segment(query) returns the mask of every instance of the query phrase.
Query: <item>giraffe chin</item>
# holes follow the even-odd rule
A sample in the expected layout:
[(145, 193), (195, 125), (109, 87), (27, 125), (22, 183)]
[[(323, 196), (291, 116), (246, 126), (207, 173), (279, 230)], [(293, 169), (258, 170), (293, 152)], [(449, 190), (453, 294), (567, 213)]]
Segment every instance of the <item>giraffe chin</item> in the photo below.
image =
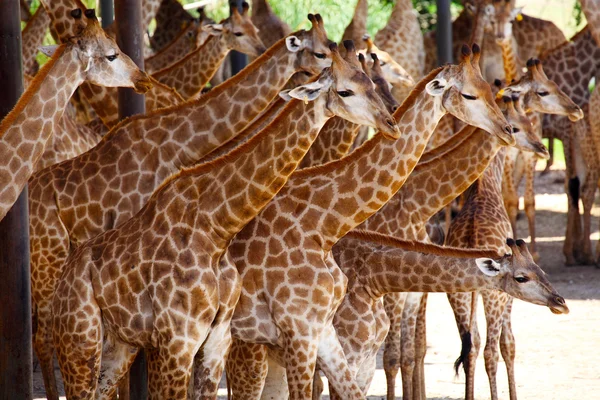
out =
[(550, 300), (547, 306), (553, 314), (569, 314), (570, 311), (563, 298), (561, 297), (557, 297)]
[(136, 93), (143, 94), (147, 92), (153, 87), (153, 82), (147, 77), (142, 78), (142, 79), (135, 81), (134, 85), (134, 89)]
[(568, 117), (571, 122), (575, 122), (582, 119), (584, 116), (584, 114), (582, 110), (581, 109), (577, 109), (579, 110), (575, 112), (568, 115)]

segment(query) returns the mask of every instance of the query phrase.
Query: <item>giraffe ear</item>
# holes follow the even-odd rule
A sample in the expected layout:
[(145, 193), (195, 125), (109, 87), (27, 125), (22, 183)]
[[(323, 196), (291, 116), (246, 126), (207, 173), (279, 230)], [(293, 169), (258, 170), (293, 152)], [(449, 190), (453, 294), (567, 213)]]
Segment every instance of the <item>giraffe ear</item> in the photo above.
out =
[(287, 94), (289, 97), (294, 98), (301, 100), (307, 101), (311, 101), (317, 98), (322, 93), (327, 92), (333, 83), (333, 79), (327, 74), (326, 74), (320, 78), (316, 81), (303, 85), (299, 86), (294, 89), (290, 90)]
[(289, 35), (285, 40), (287, 49), (292, 53), (297, 52), (305, 48), (305, 46), (302, 40), (301, 40), (297, 37), (293, 35)]
[(218, 36), (222, 34), (224, 29), (224, 28), (222, 24), (208, 24), (202, 26), (202, 30), (207, 33), (214, 36)]
[(279, 95), (283, 100), (288, 101), (292, 99), (293, 98), (289, 95), (289, 91), (290, 93), (291, 89), (286, 89), (288, 90), (284, 90), (280, 92), (279, 91)]
[(38, 48), (40, 52), (48, 57), (52, 57), (58, 47), (58, 45), (50, 45), (46, 46), (41, 46)]
[(448, 84), (448, 82), (443, 78), (439, 77), (431, 81), (426, 85), (426, 92), (432, 96), (439, 96), (443, 94)]
[(500, 263), (490, 258), (476, 258), (475, 261), (477, 265), (481, 272), (488, 276), (493, 277), (497, 276), (500, 273), (501, 265)]
[[(510, 19), (511, 21), (515, 19), (519, 20), (519, 16), (521, 15), (523, 8), (524, 7), (515, 7), (510, 13)], [(522, 20), (522, 17), (521, 18)]]

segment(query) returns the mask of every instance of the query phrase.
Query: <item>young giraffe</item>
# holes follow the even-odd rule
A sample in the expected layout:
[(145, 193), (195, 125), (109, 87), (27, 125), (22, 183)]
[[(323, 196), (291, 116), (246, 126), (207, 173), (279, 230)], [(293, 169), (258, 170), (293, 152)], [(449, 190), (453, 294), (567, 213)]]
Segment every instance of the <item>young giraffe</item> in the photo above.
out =
[(200, 11), (200, 17), (189, 22), (170, 43), (161, 50), (152, 56), (145, 59), (144, 64), (146, 71), (150, 73), (163, 69), (178, 61), (200, 46), (202, 46), (210, 36), (209, 33), (204, 31), (203, 26), (216, 23), (213, 20), (207, 17), (202, 8)]
[(155, 52), (159, 52), (176, 38), (181, 31), (183, 26), (189, 25), (193, 20), (192, 15), (186, 11), (178, 0), (163, 0), (160, 5), (155, 17), (156, 21), (156, 28), (153, 34), (149, 41), (151, 47)]
[[(242, 293), (232, 321), (232, 330), (237, 342), (235, 356), (243, 357), (245, 352), (241, 348), (264, 344), (277, 351), (286, 366), (290, 398), (311, 399), (313, 373), (316, 359), (341, 397), (348, 398), (360, 397), (349, 371), (341, 367), (344, 358), (330, 321), (345, 291), (345, 278), (330, 256), (331, 246), (343, 235), (379, 209), (402, 185), (416, 164), (437, 121), (448, 111), (471, 123), (484, 126), (508, 142), (514, 142), (509, 126), (493, 101), (490, 90), (472, 64), (471, 51), (466, 46), (461, 64), (436, 69), (417, 85), (410, 98), (393, 114), (399, 118), (402, 136), (392, 143), (379, 134), (347, 157), (318, 167), (297, 171), (271, 203), (248, 225), (238, 234), (228, 249), (242, 277)], [(247, 376), (263, 370), (265, 349), (256, 351), (260, 359), (237, 359), (228, 363), (228, 374), (234, 394), (254, 399), (260, 392), (263, 383)], [(307, 298), (313, 299), (309, 315), (305, 314)], [(473, 92), (477, 100), (466, 100), (461, 93), (470, 98)]]
[[(571, 41), (543, 55), (542, 60), (546, 75), (558, 85), (584, 112), (586, 116), (583, 120), (573, 123), (565, 118), (553, 116), (543, 116), (543, 131), (545, 136), (562, 139), (564, 148), (566, 169), (565, 189), (569, 204), (567, 227), (563, 249), (567, 266), (578, 263), (593, 263), (589, 235), (582, 236), (579, 211), (576, 205), (581, 195), (584, 208), (584, 232), (590, 233), (590, 221), (596, 183), (599, 163), (592, 139), (588, 129), (589, 123), (587, 116), (588, 103), (590, 94), (588, 89), (590, 80), (600, 68), (600, 49), (594, 40), (588, 26), (573, 37)], [(576, 134), (574, 125), (583, 125), (576, 130), (581, 132), (581, 136)]]
[(26, 22), (28, 22), (31, 17), (30, 5), (28, 4), (26, 0), (20, 0), (20, 17), (21, 21)]
[(78, 245), (127, 220), (140, 210), (155, 189), (168, 177), (183, 167), (194, 165), (197, 161), (231, 139), (263, 111), (293, 74), (299, 71), (316, 73), (330, 64), (328, 41), (321, 16), (308, 15), (314, 25), (310, 31), (301, 31), (282, 40), (225, 84), (212, 90), (200, 99), (188, 102), (181, 106), (127, 119), (110, 131), (97, 146), (82, 155), (46, 169), (34, 175), (29, 184), (30, 236), (33, 315), (38, 319), (33, 347), (43, 367), (52, 378), (51, 298), (66, 258)]
[[(240, 279), (232, 264), (220, 259), (232, 239), (276, 194), (297, 166), (326, 121), (334, 115), (382, 129), (394, 139), (398, 133), (395, 125), (390, 124), (391, 116), (375, 93), (371, 81), (355, 67), (340, 58), (335, 44), (331, 44), (333, 63), (316, 80), (285, 93), (293, 98), (274, 121), (248, 142), (222, 158), (181, 171), (161, 185), (138, 214), (118, 228), (105, 232), (78, 248), (70, 258), (55, 293), (53, 307), (55, 318), (54, 336), (67, 394), (71, 398), (85, 398), (96, 391), (95, 382), (99, 377), (98, 392), (102, 398), (110, 398), (117, 382), (133, 360), (139, 348), (151, 346), (149, 376), (151, 396), (185, 399), (193, 358), (203, 343), (195, 369), (204, 373), (204, 384), (196, 388), (196, 395), (204, 399), (215, 398), (230, 339), (230, 320), (240, 292)], [(88, 325), (87, 341), (78, 339), (81, 330), (80, 324)], [(128, 300), (118, 295), (123, 284), (127, 286)], [(85, 296), (81, 296), (80, 280), (86, 281)], [(112, 273), (121, 266), (121, 278), (116, 279)], [(353, 96), (338, 95), (352, 91)]]
[[(450, 138), (448, 142), (433, 151), (425, 153), (399, 192), (380, 210), (361, 225), (362, 228), (394, 236), (415, 240), (428, 241), (425, 223), (446, 204), (465, 190), (481, 175), (498, 150), (506, 144), (495, 138), (487, 139), (488, 134), (480, 130), (476, 132), (474, 127), (466, 127), (459, 133)], [(529, 121), (517, 112), (513, 106), (509, 105), (506, 112), (506, 117), (516, 133), (517, 146), (528, 151), (546, 151), (541, 142), (535, 139), (528, 125)], [(346, 319), (337, 325), (333, 322), (341, 341), (353, 340), (346, 334), (360, 330), (361, 320), (352, 321)], [(392, 366), (389, 359), (391, 353), (388, 348), (384, 362), (385, 373), (389, 376), (388, 385), (388, 397), (394, 398), (395, 374), (399, 367), (395, 365), (395, 373), (391, 374)], [(344, 346), (347, 359), (361, 360), (362, 355), (355, 354), (363, 350), (356, 348), (349, 353), (349, 348)], [(345, 297), (337, 313), (343, 308), (351, 308), (352, 295)], [(356, 374), (361, 368), (361, 363), (351, 365)], [(364, 339), (364, 345), (369, 348), (376, 345)], [(397, 314), (392, 314), (391, 318), (397, 319), (402, 313), (400, 308)], [(384, 337), (376, 343), (378, 348)], [(440, 191), (431, 193), (429, 189)], [(503, 100), (513, 102), (510, 98)], [(385, 329), (387, 334), (389, 322)], [(349, 287), (348, 294), (353, 291)]]
[[(77, 36), (55, 50), (55, 55), (37, 75), (12, 111), (0, 123), (0, 154), (3, 166), (0, 175), (0, 220), (4, 217), (16, 200), (35, 168), (55, 127), (59, 123), (70, 97), (77, 87), (86, 80), (99, 85), (134, 87), (138, 92), (146, 92), (151, 85), (146, 74), (139, 70), (127, 56), (116, 59), (119, 50), (114, 41), (105, 35), (94, 16), (93, 10), (88, 10), (86, 16), (88, 20), (87, 25), (80, 25), (80, 31)], [(81, 10), (74, 10), (73, 15), (74, 19), (81, 18)]]
[[(377, 353), (386, 336), (390, 323), (380, 299), (384, 294), (394, 292), (468, 292), (474, 290), (502, 290), (523, 300), (549, 307), (554, 313), (569, 313), (563, 298), (557, 294), (548, 281), (543, 271), (536, 265), (522, 240), (507, 240), (511, 253), (499, 258), (497, 250), (479, 250), (451, 248), (422, 243), (402, 241), (390, 236), (364, 231), (352, 231), (332, 247), (334, 258), (348, 278), (348, 294), (334, 317), (334, 324), (349, 364), (360, 367), (357, 378), (365, 394), (374, 375)], [(530, 284), (519, 283), (522, 276), (531, 278)]]
[[(111, 127), (118, 122), (118, 105), (117, 90), (85, 83), (81, 87), (81, 91), (88, 102), (107, 127)], [(54, 28), (60, 41), (65, 42), (77, 34), (76, 26), (68, 16), (67, 10), (78, 8), (84, 10), (87, 8), (78, 0), (67, 0), (55, 1), (41, 0), (41, 5), (43, 5), (50, 17)], [(184, 100), (172, 89), (151, 79), (153, 86), (146, 94), (146, 112), (180, 103)], [(87, 18), (83, 18), (84, 23)]]
[(282, 38), (290, 34), (291, 30), (289, 26), (284, 22), (275, 14), (266, 0), (252, 0), (252, 14), (251, 19), (255, 26), (260, 27), (258, 34), (265, 46), (269, 47), (271, 46)]
[(35, 75), (39, 67), (35, 58), (39, 49), (42, 44), (47, 30), (50, 24), (50, 19), (44, 8), (40, 6), (35, 13), (29, 20), (22, 32), (22, 55), (24, 71), (30, 75)]
[(248, 15), (249, 5), (244, 1), (241, 15), (236, 6), (232, 10), (231, 16), (219, 24), (208, 24), (201, 28), (214, 37), (210, 38), (201, 46), (169, 67), (152, 74), (153, 78), (175, 89), (185, 99), (189, 99), (198, 95), (219, 68), (227, 55), (232, 49), (255, 56), (262, 54), (266, 50), (257, 34), (257, 29), (252, 23)]

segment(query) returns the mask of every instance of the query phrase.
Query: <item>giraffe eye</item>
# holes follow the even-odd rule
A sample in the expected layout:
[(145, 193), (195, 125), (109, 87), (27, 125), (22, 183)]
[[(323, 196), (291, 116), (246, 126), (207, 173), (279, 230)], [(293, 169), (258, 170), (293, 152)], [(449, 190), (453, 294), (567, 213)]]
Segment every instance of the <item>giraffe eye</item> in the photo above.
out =
[(515, 133), (521, 132), (520, 131), (520, 129), (515, 127), (514, 126), (512, 130), (514, 134)]
[(542, 92), (537, 92), (538, 95), (542, 97), (544, 97), (550, 94), (548, 93), (550, 92), (544, 91)]
[(382, 67), (386, 65), (386, 62), (380, 61), (380, 66)]
[(514, 278), (516, 282), (521, 283), (525, 283), (529, 281), (529, 278), (528, 278), (524, 276), (519, 276), (521, 277), (516, 277)]
[(315, 51), (314, 56), (317, 58), (321, 59), (325, 59), (326, 57), (327, 56), (323, 53), (316, 53)]
[(338, 95), (342, 97), (349, 97), (353, 95), (354, 93), (351, 91), (337, 91)]
[(476, 100), (477, 98), (478, 97), (470, 95), (463, 93), (461, 93), (462, 97), (468, 100)]
[(241, 32), (235, 32), (234, 35), (238, 37), (244, 36), (243, 35), (243, 33)]
[(111, 62), (115, 60), (118, 56), (118, 54), (113, 54), (115, 55), (107, 56), (106, 55), (106, 59)]

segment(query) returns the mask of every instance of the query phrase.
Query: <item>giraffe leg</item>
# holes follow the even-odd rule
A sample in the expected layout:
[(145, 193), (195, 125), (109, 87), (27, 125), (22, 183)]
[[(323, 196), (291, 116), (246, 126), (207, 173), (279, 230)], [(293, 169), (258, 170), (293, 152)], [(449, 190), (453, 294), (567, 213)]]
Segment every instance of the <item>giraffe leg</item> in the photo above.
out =
[(395, 400), (395, 391), (396, 377), (400, 367), (400, 342), (401, 324), (404, 305), (406, 298), (406, 293), (391, 293), (384, 296), (384, 307), (386, 314), (390, 320), (390, 328), (385, 340), (383, 359), (384, 368), (387, 384), (387, 400)]
[(115, 397), (116, 391), (123, 377), (127, 375), (128, 371), (138, 352), (139, 348), (128, 344), (121, 341), (110, 333), (106, 335), (103, 343), (99, 382), (96, 394), (96, 399), (111, 399)]
[(50, 304), (46, 300), (43, 307), (35, 307), (35, 316), (37, 323), (36, 329), (34, 334), (33, 347), (39, 361), (42, 373), (47, 400), (58, 400), (59, 398), (56, 380), (54, 370), (54, 363), (53, 358), (54, 348), (52, 338), (52, 324)]
[(288, 387), (290, 396), (290, 400), (310, 400), (312, 397), (312, 380), (314, 373), (318, 348), (319, 346), (318, 339), (311, 336), (305, 336), (295, 335), (291, 332), (285, 332), (283, 355), (286, 366), (286, 374), (288, 382)]
[(564, 153), (566, 169), (565, 174), (565, 191), (567, 194), (568, 202), (567, 223), (566, 225), (565, 240), (563, 244), (563, 253), (565, 257), (565, 263), (567, 266), (576, 264), (574, 253), (574, 242), (577, 240), (576, 235), (576, 220), (578, 217), (576, 214), (576, 209), (578, 209), (580, 184), (579, 179), (575, 174), (573, 166), (572, 148), (570, 136), (563, 141), (564, 149)]
[(548, 149), (550, 157), (547, 161), (544, 169), (541, 174), (542, 175), (543, 175), (547, 174), (550, 170), (553, 164), (554, 158), (554, 138), (549, 136), (548, 141)]
[(514, 335), (512, 331), (511, 315), (513, 298), (510, 296), (504, 310), (502, 321), (502, 329), (500, 337), (500, 350), (506, 366), (509, 386), (510, 400), (517, 400), (516, 389), (516, 385), (514, 368), (516, 352)]
[[(355, 379), (357, 371), (350, 367), (337, 337), (333, 324), (330, 323), (324, 327), (319, 341), (317, 354), (319, 365), (321, 369), (327, 377), (329, 382), (331, 399), (364, 399), (365, 395), (357, 384)], [(354, 365), (354, 369), (358, 367)]]
[(315, 371), (315, 374), (313, 378), (313, 391), (312, 398), (313, 400), (317, 400), (321, 399), (324, 388), (324, 386), (322, 378), (320, 374), (320, 370), (318, 367)]
[[(289, 398), (288, 388), (285, 367), (273, 357), (275, 352), (268, 352), (267, 363), (268, 361), (268, 373), (265, 380), (264, 386), (260, 400), (276, 400)], [(315, 371), (315, 377), (319, 372)], [(313, 399), (316, 397), (313, 391)], [(317, 397), (318, 400), (321, 397)]]
[[(537, 161), (535, 157), (527, 157), (531, 159), (526, 160), (525, 169), (526, 167), (526, 183), (524, 201), (524, 205), (525, 211), (528, 221), (530, 237), (530, 250), (534, 261), (539, 261), (539, 255), (536, 248), (535, 238), (536, 236), (535, 225), (535, 193), (534, 189), (535, 167)], [(517, 238), (516, 234), (514, 237)]]
[(417, 323), (415, 333), (415, 373), (413, 377), (413, 392), (416, 399), (426, 400), (424, 369), (424, 360), (426, 352), (426, 315), (427, 293), (423, 293), (417, 317)]
[(582, 247), (579, 262), (585, 265), (594, 265), (594, 259), (591, 247), (591, 220), (592, 218), (591, 213), (594, 203), (594, 202), (598, 179), (598, 173), (595, 168), (590, 168), (587, 172), (586, 179), (582, 189), (583, 217)]
[(231, 391), (233, 400), (255, 400), (260, 398), (264, 383), (266, 379), (268, 371), (267, 356), (267, 348), (263, 345), (244, 342), (234, 338), (232, 342), (230, 353), (226, 364), (228, 387)]
[(455, 363), (456, 374), (462, 362), (465, 373), (465, 400), (474, 400), (474, 383), (475, 367), (480, 347), (480, 337), (476, 319), (471, 321), (471, 315), (476, 315), (471, 309), (472, 304), (477, 304), (478, 293), (451, 293), (447, 294), (448, 299), (454, 313), (456, 322), (462, 342), (461, 354)]
[(416, 329), (418, 312), (421, 302), (422, 293), (414, 293), (410, 292), (407, 296), (402, 316), (401, 337), (401, 366), (403, 393), (402, 398), (411, 400), (415, 398), (416, 393), (413, 393), (413, 376), (416, 365), (415, 333)]
[(487, 372), (490, 386), (490, 395), (492, 400), (498, 400), (497, 385), (497, 372), (499, 355), (498, 352), (498, 343), (501, 333), (502, 317), (508, 296), (498, 291), (484, 290), (482, 294), (487, 325), (487, 329), (486, 344), (484, 350), (484, 356), (486, 371)]
[(363, 363), (360, 367), (356, 378), (358, 384), (362, 392), (366, 394), (368, 392), (376, 370), (376, 357), (377, 353), (372, 354), (374, 355), (368, 357)]

